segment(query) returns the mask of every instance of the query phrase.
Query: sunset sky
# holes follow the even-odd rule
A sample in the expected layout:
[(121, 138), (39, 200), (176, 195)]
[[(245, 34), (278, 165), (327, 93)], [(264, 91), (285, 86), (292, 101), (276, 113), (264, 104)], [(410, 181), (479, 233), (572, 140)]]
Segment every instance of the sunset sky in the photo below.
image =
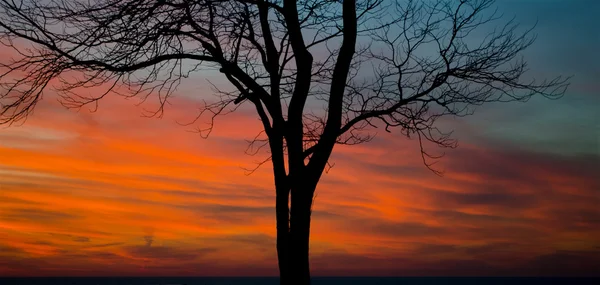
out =
[[(435, 167), (446, 172), (443, 178), (436, 176), (422, 164), (417, 142), (402, 137), (399, 132), (379, 132), (371, 143), (355, 146), (336, 146), (331, 162), (336, 164), (322, 179), (317, 189), (311, 231), (311, 268), (313, 275), (399, 275), (600, 275), (600, 35), (597, 28), (600, 1), (498, 0), (499, 9), (527, 26), (537, 22), (537, 41), (525, 54), (532, 76), (575, 75), (566, 96), (560, 100), (532, 99), (528, 103), (494, 104), (480, 107), (474, 116), (441, 121), (443, 129), (453, 129), (460, 146), (447, 152)], [(112, 96), (101, 101), (97, 112), (65, 110), (50, 93), (22, 126), (0, 126), (0, 276), (97, 276), (118, 275), (277, 276), (273, 178), (268, 164), (248, 177), (243, 168), (252, 168), (264, 157), (244, 155), (247, 143), (260, 129), (260, 123), (249, 108), (218, 119), (212, 136), (203, 140), (192, 128), (176, 124), (194, 118), (201, 99), (210, 95), (210, 85), (203, 80), (186, 80), (161, 119), (140, 117), (144, 110), (154, 107), (152, 102), (136, 106), (137, 101)]]

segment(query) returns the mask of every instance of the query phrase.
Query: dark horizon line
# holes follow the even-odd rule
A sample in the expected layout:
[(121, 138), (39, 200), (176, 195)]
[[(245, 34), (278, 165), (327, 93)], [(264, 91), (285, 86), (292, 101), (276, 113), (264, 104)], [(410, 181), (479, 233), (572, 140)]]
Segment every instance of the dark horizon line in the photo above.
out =
[[(311, 276), (311, 278), (390, 278), (455, 278), (459, 279), (470, 278), (522, 278), (534, 278), (538, 279), (543, 278), (563, 278), (567, 279), (580, 278), (587, 278), (600, 279), (600, 275), (575, 275), (571, 276), (567, 275), (557, 275), (553, 276), (549, 275), (540, 276), (528, 275), (519, 276), (515, 275), (516, 276)], [(262, 278), (279, 279), (279, 276), (120, 276), (114, 275), (116, 276), (0, 276), (0, 279), (18, 278), (27, 279), (39, 279), (46, 278), (50, 279), (61, 278), (218, 278), (241, 279), (247, 279), (251, 278), (255, 279)]]

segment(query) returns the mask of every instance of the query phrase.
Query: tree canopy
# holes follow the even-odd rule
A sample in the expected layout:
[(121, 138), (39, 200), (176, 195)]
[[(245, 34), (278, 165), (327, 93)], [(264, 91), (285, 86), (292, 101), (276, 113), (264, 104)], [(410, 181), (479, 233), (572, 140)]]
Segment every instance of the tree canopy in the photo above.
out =
[[(520, 53), (534, 42), (529, 29), (522, 32), (513, 20), (499, 27), (496, 22), (502, 19), (498, 13), (485, 11), (494, 3), (490, 0), (460, 1), (388, 1), (380, 0), (358, 1), (268, 1), (96, 0), (0, 1), (0, 35), (3, 44), (18, 52), (19, 57), (2, 61), (0, 123), (11, 123), (25, 118), (50, 87), (59, 93), (65, 106), (78, 107), (93, 103), (111, 93), (137, 97), (157, 96), (162, 106), (152, 115), (161, 115), (164, 106), (181, 81), (195, 71), (203, 69), (218, 69), (231, 84), (232, 88), (217, 91), (218, 96), (205, 104), (202, 115), (215, 116), (234, 109), (244, 101), (253, 104), (264, 125), (266, 135), (276, 124), (302, 124), (303, 156), (310, 157), (321, 139), (333, 137), (337, 143), (354, 144), (370, 140), (372, 126), (399, 127), (404, 135), (428, 140), (444, 147), (454, 146), (455, 141), (435, 126), (435, 120), (446, 115), (462, 116), (473, 113), (473, 106), (496, 101), (526, 101), (535, 93), (552, 98), (561, 97), (567, 82), (560, 77), (550, 81), (522, 81), (527, 66)], [(82, 88), (101, 87), (106, 92), (89, 97)], [(312, 105), (324, 108), (306, 108), (307, 101), (320, 102)], [(202, 130), (206, 136), (212, 126)], [(491, 32), (484, 29), (494, 27)]]

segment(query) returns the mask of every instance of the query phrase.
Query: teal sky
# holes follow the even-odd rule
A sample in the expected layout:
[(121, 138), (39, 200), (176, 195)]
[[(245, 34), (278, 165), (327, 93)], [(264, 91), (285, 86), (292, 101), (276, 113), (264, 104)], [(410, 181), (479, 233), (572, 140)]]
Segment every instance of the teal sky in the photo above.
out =
[[(491, 140), (510, 144), (523, 149), (561, 154), (599, 154), (600, 72), (600, 35), (597, 14), (600, 9), (600, 1), (586, 0), (555, 1), (551, 0), (505, 0), (497, 2), (499, 11), (503, 11), (506, 17), (516, 16), (516, 20), (526, 28), (538, 22), (534, 31), (538, 39), (524, 54), (530, 69), (529, 75), (538, 78), (551, 78), (557, 75), (572, 76), (570, 87), (564, 97), (558, 100), (548, 100), (544, 98), (534, 98), (526, 103), (506, 103), (491, 104), (480, 107), (473, 116), (458, 120), (461, 126), (456, 131), (457, 137), (463, 141)], [(461, 131), (463, 127), (470, 130)]]

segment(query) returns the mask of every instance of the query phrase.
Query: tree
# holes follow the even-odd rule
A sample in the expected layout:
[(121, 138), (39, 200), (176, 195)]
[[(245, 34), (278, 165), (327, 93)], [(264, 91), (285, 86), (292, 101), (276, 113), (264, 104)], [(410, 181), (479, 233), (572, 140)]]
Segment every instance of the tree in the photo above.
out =
[[(181, 81), (196, 70), (216, 68), (231, 85), (229, 90), (216, 89), (216, 99), (205, 104), (199, 117), (208, 114), (211, 124), (216, 116), (234, 110), (243, 103), (253, 106), (264, 127), (264, 137), (257, 136), (253, 142), (268, 147), (269, 159), (272, 163), (276, 197), (277, 247), (281, 284), (309, 284), (309, 235), (314, 192), (336, 144), (357, 144), (370, 141), (374, 128), (383, 127), (387, 132), (396, 126), (404, 136), (418, 138), (424, 164), (437, 173), (430, 165), (437, 157), (428, 153), (423, 146), (426, 141), (442, 147), (456, 147), (449, 133), (438, 129), (434, 123), (443, 116), (463, 116), (472, 114), (474, 107), (487, 102), (526, 101), (535, 95), (558, 99), (566, 91), (567, 80), (560, 77), (547, 81), (525, 81), (526, 63), (520, 54), (535, 40), (528, 29), (523, 31), (512, 20), (500, 25), (496, 23), (503, 18), (491, 9), (494, 0), (367, 1), (284, 0), (0, 0), (0, 40), (19, 55), (13, 59), (3, 59), (1, 64), (0, 123), (11, 124), (25, 119), (50, 87), (58, 93), (64, 106), (74, 108), (96, 103), (108, 94), (142, 97), (157, 96), (161, 104), (154, 115), (161, 116), (164, 106)], [(104, 88), (105, 92), (95, 96), (84, 95), (87, 87)], [(308, 103), (324, 107), (322, 112), (311, 108)], [(491, 33), (481, 28), (487, 26), (496, 28)], [(208, 136), (213, 124), (202, 132)]]

